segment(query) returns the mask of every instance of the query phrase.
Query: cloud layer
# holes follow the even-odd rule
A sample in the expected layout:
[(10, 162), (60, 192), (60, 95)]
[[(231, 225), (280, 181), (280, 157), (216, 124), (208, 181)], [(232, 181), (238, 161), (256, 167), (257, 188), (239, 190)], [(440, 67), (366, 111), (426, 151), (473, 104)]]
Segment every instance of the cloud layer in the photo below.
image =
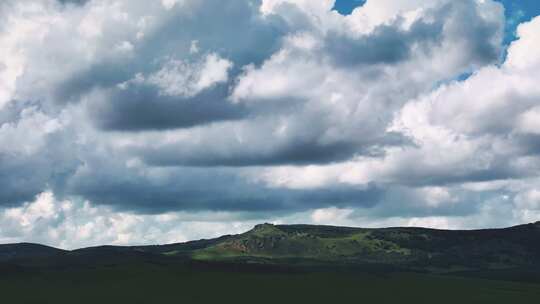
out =
[[(333, 11), (334, 1), (275, 0), (87, 1), (30, 0), (0, 3), (0, 194), (0, 241), (29, 239), (69, 247), (102, 242), (126, 243), (174, 241), (240, 230), (258, 221), (333, 223), (361, 226), (395, 224), (459, 228), (509, 225), (538, 219), (540, 211), (538, 188), (540, 164), (540, 91), (536, 82), (540, 77), (540, 19), (536, 18), (519, 25), (514, 42), (507, 48), (503, 43), (506, 22), (503, 5), (494, 1), (415, 0), (411, 1), (369, 0), (345, 16)], [(196, 232), (188, 222), (206, 223), (205, 234)], [(133, 221), (122, 228), (110, 228), (110, 221)], [(161, 228), (160, 216), (178, 219)]]

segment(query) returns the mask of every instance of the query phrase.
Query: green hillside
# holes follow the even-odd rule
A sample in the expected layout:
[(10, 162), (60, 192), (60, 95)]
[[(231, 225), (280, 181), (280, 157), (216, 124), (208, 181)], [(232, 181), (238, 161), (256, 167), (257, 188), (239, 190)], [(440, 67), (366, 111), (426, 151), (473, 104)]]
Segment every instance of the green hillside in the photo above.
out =
[(365, 229), (355, 229), (309, 226), (276, 226), (269, 224), (257, 225), (253, 230), (239, 236), (193, 252), (194, 259), (220, 259), (236, 257), (285, 258), (304, 258), (309, 259), (332, 260), (338, 259), (343, 262), (363, 257), (367, 261), (387, 258), (396, 260), (407, 259), (411, 254), (411, 250), (400, 246), (396, 243), (382, 238), (373, 238), (373, 232)]
[(195, 260), (212, 261), (248, 261), (252, 263), (290, 263), (294, 260), (304, 263), (333, 264), (380, 264), (435, 271), (459, 271), (471, 269), (499, 269), (519, 267), (538, 267), (540, 262), (540, 223), (501, 229), (458, 231), (452, 231), (416, 228), (398, 228), (370, 229), (324, 226), (296, 225), (280, 225), (262, 224), (243, 234), (225, 237), (188, 250), (181, 244), (172, 246), (162, 253), (169, 256), (188, 255)]

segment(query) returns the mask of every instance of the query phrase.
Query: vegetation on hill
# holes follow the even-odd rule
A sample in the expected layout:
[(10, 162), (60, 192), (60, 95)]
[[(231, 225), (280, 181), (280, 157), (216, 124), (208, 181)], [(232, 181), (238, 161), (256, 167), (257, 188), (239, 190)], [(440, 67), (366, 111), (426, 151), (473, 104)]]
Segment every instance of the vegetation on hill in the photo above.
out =
[(510, 269), (517, 268), (540, 269), (540, 222), (503, 229), (458, 231), (417, 228), (391, 228), (375, 229), (306, 225), (281, 225), (263, 224), (255, 226), (252, 230), (238, 235), (227, 235), (220, 238), (165, 245), (124, 247), (120, 246), (105, 246), (66, 251), (34, 244), (22, 244), (0, 245), (0, 261), (20, 260), (19, 265), (24, 265), (26, 260), (31, 259), (34, 264), (83, 264), (89, 261), (150, 259), (157, 260), (176, 260), (227, 263), (302, 266), (357, 266), (372, 267), (376, 265), (416, 271), (443, 272), (469, 271), (487, 269)]
[[(204, 246), (188, 251), (191, 257), (198, 260), (215, 261), (245, 261), (267, 263), (288, 263), (293, 259), (300, 259), (304, 262), (355, 264), (379, 264), (406, 267), (413, 269), (452, 271), (472, 269), (492, 269), (522, 267), (538, 267), (540, 262), (540, 224), (536, 223), (503, 229), (496, 229), (461, 231), (453, 231), (418, 228), (395, 228), (375, 229), (323, 226), (297, 225), (280, 225), (262, 224), (243, 234), (225, 237), (217, 241), (209, 242)], [(164, 253), (168, 255), (187, 254), (180, 245)]]

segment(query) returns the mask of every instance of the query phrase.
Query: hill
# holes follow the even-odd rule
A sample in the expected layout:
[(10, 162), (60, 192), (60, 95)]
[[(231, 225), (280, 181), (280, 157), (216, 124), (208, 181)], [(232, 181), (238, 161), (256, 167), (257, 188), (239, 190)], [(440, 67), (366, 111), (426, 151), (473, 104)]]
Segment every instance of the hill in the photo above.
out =
[(45, 265), (50, 264), (60, 265), (67, 264), (71, 265), (142, 259), (204, 263), (264, 265), (304, 267), (324, 266), (337, 267), (361, 266), (365, 267), (384, 266), (417, 271), (448, 272), (494, 269), (540, 269), (540, 222), (501, 229), (469, 230), (441, 230), (421, 228), (388, 228), (376, 229), (307, 225), (283, 225), (261, 224), (246, 232), (238, 235), (228, 235), (213, 239), (165, 245), (139, 246), (102, 246), (66, 251), (41, 245), (29, 243), (0, 245), (0, 262), (16, 261), (18, 265), (25, 266), (25, 261), (32, 260), (33, 264)]
[[(286, 263), (292, 259), (301, 259), (306, 262), (352, 264), (378, 264), (427, 269), (455, 270), (524, 267), (538, 267), (540, 262), (540, 222), (503, 229), (497, 229), (458, 231), (417, 228), (393, 228), (375, 229), (323, 226), (297, 225), (274, 225), (268, 224), (258, 225), (252, 230), (240, 235), (232, 236), (191, 251), (191, 257), (200, 260), (209, 260), (234, 261), (243, 260), (279, 263)], [(169, 255), (182, 254), (182, 244), (177, 249), (163, 253)]]
[(49, 258), (61, 255), (67, 252), (67, 251), (43, 245), (38, 244), (26, 243), (19, 243), (15, 244), (0, 244), (0, 262), (5, 261), (34, 259)]

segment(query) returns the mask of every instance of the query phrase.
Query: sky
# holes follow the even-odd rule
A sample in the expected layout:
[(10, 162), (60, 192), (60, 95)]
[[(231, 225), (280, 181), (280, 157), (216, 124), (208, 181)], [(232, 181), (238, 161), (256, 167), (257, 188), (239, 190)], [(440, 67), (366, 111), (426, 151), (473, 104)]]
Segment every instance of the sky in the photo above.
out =
[(158, 0), (4, 0), (0, 4), (0, 243), (36, 242), (69, 249), (104, 244), (124, 245), (170, 243), (242, 232), (261, 222), (341, 225), (363, 227), (418, 226), (446, 229), (468, 229), (511, 226), (540, 220), (540, 16), (538, 1), (450, 0), (337, 0)]

